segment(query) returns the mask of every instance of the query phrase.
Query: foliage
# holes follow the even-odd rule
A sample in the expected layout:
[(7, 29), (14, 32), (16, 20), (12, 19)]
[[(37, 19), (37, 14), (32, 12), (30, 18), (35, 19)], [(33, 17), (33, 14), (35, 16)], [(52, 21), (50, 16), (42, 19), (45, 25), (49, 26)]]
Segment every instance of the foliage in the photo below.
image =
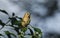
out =
[[(0, 12), (1, 12), (9, 16), (8, 20), (9, 19), (6, 23), (2, 22), (2, 20), (0, 20), (0, 24), (2, 27), (0, 30), (4, 28), (4, 26), (8, 26), (8, 25), (14, 28), (14, 29), (18, 34), (19, 38), (26, 38), (26, 35), (29, 35), (30, 37), (31, 38), (41, 38), (42, 33), (40, 29), (32, 26), (29, 24), (31, 20), (30, 17), (30, 13), (28, 12), (25, 14), (23, 18), (16, 16), (15, 17), (15, 13), (12, 13), (12, 17), (10, 17), (8, 13), (4, 10), (1, 10), (0, 8)], [(16, 36), (16, 35), (8, 31), (5, 31), (5, 34), (10, 38), (11, 38), (11, 36), (12, 34), (15, 38)], [(26, 34), (27, 29), (28, 31), (29, 29), (30, 33)], [(12, 24), (7, 24), (10, 22)], [(3, 36), (1, 33), (0, 36)], [(13, 26), (16, 25), (18, 27)], [(31, 29), (32, 27), (33, 29), (34, 30)], [(19, 19), (19, 20), (18, 21), (18, 19)], [(30, 29), (30, 27), (31, 27), (31, 28)]]

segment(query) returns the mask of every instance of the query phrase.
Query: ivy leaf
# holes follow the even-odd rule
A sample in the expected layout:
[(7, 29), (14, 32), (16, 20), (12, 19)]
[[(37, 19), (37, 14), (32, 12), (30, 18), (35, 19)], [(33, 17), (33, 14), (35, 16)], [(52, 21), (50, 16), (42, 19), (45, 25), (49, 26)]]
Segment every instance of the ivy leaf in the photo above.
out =
[(1, 10), (0, 8), (0, 11), (8, 15), (8, 14), (5, 10)]

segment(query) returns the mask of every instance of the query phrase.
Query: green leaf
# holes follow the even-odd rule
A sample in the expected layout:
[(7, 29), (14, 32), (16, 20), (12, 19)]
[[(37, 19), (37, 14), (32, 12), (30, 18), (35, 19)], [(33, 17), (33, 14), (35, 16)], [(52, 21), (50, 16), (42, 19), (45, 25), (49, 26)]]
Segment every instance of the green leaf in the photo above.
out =
[(8, 32), (10, 31), (5, 31), (5, 34), (10, 35), (8, 36), (13, 35), (15, 38), (16, 36), (16, 35), (12, 33)]
[(34, 31), (38, 32), (40, 35), (42, 33), (40, 29), (38, 28), (33, 27), (34, 29)]
[(15, 17), (10, 17), (12, 18), (8, 18), (11, 20), (11, 24), (14, 25), (17, 20)]
[(12, 36), (16, 37), (16, 35), (12, 33), (9, 34), (14, 35)]
[(18, 25), (18, 28), (21, 27), (21, 23), (20, 25), (21, 20), (17, 20), (17, 18), (15, 17), (11, 17), (9, 18), (13, 27), (13, 25)]
[(8, 14), (5, 10), (1, 10), (0, 8), (0, 11), (8, 15)]
[(7, 38), (11, 38), (10, 33), (9, 31), (5, 31), (5, 34), (9, 37)]
[(10, 32), (9, 31), (5, 31), (6, 34), (10, 34)]
[(21, 28), (21, 31), (25, 32), (26, 30), (27, 32), (27, 27), (23, 28)]
[(14, 24), (17, 25), (21, 24), (20, 23), (20, 21), (15, 20)]

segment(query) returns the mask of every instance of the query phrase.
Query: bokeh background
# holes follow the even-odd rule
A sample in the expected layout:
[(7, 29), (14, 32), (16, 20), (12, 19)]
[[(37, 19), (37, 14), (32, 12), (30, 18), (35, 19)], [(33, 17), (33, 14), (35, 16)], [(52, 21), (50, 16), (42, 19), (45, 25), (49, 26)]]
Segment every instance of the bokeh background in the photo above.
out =
[[(31, 25), (41, 29), (42, 33), (43, 33), (42, 38), (60, 38), (60, 0), (0, 0), (0, 9), (5, 10), (9, 13), (10, 17), (11, 16), (13, 12), (18, 16), (20, 17), (24, 17), (23, 16), (27, 11), (31, 13), (31, 24), (30, 22)], [(12, 31), (13, 28), (9, 26), (5, 26), (1, 31), (0, 29), (0, 33), (4, 34), (4, 36), (7, 38), (8, 38), (6, 34), (5, 36), (4, 32), (5, 30), (9, 30), (11, 32), (15, 33), (17, 35), (17, 34), (13, 29)], [(8, 21), (8, 16), (0, 12), (0, 18), (3, 22), (7, 23), (5, 22)], [(13, 35), (12, 38), (14, 38)], [(1, 25), (0, 28), (2, 27)], [(1, 38), (3, 38), (2, 36)], [(19, 37), (17, 37), (17, 38), (18, 38)]]

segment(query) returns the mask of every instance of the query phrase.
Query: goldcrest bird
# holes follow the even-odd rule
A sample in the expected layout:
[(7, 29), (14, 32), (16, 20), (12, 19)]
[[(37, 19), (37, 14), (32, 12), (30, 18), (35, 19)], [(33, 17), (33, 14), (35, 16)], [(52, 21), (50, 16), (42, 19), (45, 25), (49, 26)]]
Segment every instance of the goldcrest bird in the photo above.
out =
[(26, 12), (23, 17), (21, 23), (22, 27), (27, 27), (27, 24), (28, 26), (31, 20), (30, 19), (30, 13), (28, 12)]

